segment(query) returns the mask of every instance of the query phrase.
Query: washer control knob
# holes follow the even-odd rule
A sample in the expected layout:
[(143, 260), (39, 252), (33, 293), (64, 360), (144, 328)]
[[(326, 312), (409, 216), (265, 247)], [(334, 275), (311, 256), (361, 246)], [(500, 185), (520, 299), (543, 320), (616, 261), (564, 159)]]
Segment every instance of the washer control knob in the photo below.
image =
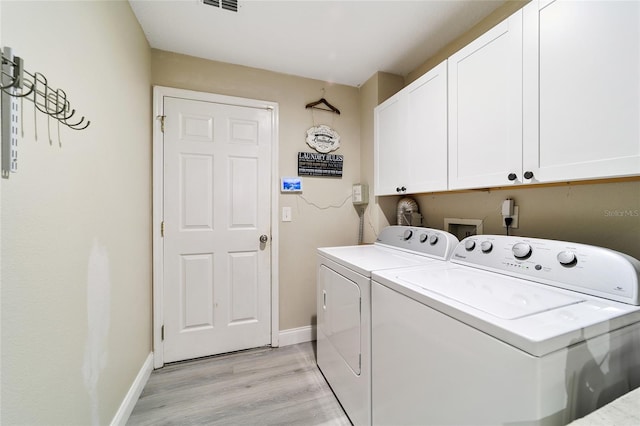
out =
[(413, 235), (413, 231), (409, 229), (405, 231), (404, 232), (403, 237), (405, 241), (410, 240)]
[(425, 243), (426, 242), (428, 238), (428, 234), (424, 233), (421, 234), (419, 239), (421, 243)]
[(465, 248), (467, 251), (471, 251), (475, 248), (476, 242), (475, 244), (475, 240), (470, 239), (465, 242)]
[(485, 241), (481, 243), (481, 249), (483, 253), (488, 253), (492, 251), (493, 246), (491, 242), (489, 241)]
[(522, 243), (517, 243), (512, 247), (512, 251), (515, 257), (519, 259), (525, 259), (529, 257), (531, 255), (532, 251), (531, 247), (529, 244), (520, 242)]
[(439, 239), (439, 238), (437, 234), (434, 234), (429, 237), (429, 243), (432, 245), (436, 245)]
[(557, 259), (561, 265), (566, 266), (572, 266), (576, 264), (577, 262), (577, 258), (574, 252), (570, 251), (562, 251), (557, 255)]

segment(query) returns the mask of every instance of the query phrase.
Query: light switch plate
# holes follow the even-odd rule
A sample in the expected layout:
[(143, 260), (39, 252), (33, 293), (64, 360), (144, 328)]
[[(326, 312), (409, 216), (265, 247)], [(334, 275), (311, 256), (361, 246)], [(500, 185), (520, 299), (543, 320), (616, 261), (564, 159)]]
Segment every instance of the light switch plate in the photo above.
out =
[(292, 218), (291, 207), (283, 207), (282, 210), (282, 222), (291, 222), (292, 220)]

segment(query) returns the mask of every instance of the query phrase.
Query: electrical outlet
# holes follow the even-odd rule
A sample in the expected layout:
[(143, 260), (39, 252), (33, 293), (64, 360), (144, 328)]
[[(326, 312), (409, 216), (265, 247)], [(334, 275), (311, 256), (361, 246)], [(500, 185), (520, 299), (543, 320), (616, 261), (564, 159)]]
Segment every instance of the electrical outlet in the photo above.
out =
[[(519, 225), (518, 217), (519, 211), (519, 207), (514, 205), (513, 210), (513, 215), (509, 217), (513, 218), (512, 223), (510, 226), (511, 229), (517, 229)], [(502, 219), (502, 224), (503, 228), (506, 228), (506, 225), (504, 219), (510, 216), (503, 216)]]

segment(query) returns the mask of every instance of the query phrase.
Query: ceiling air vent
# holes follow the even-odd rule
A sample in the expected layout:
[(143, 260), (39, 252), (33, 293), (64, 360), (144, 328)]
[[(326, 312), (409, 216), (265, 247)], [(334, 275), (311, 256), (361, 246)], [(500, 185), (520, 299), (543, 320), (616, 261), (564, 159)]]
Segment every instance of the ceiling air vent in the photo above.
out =
[(238, 1), (236, 0), (203, 0), (203, 3), (210, 6), (218, 7), (222, 7), (222, 9), (228, 10), (230, 11), (237, 12), (238, 8)]
[(223, 0), (221, 1), (222, 5), (222, 8), (228, 10), (235, 12), (237, 12), (238, 8), (238, 1), (236, 0)]

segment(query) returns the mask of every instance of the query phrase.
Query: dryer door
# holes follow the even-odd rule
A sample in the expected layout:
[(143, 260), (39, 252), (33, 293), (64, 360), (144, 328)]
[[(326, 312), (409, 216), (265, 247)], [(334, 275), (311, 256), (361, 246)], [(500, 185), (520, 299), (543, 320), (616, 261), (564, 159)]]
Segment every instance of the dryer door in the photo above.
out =
[(358, 284), (322, 264), (319, 270), (319, 278), (322, 283), (323, 290), (322, 299), (318, 305), (322, 307), (325, 337), (346, 363), (356, 376), (361, 374), (361, 292)]

